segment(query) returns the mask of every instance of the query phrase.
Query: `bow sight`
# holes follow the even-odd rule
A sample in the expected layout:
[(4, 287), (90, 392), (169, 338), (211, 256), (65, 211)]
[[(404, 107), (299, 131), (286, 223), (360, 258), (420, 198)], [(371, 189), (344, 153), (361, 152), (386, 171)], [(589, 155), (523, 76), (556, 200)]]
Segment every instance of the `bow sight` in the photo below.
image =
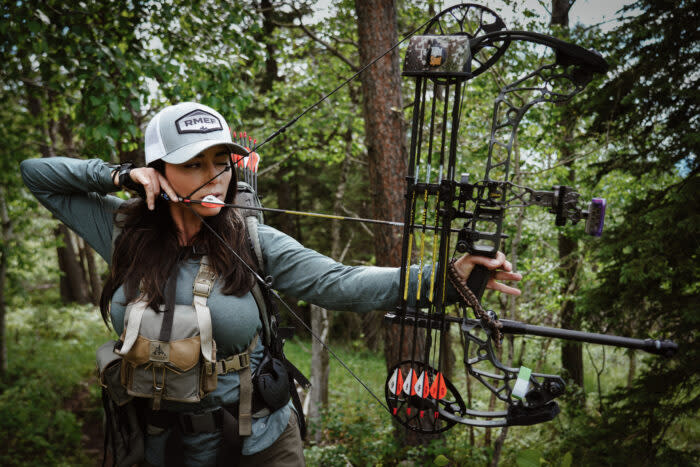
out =
[[(403, 75), (415, 80), (402, 255), (400, 305), (397, 312), (385, 315), (388, 322), (401, 327), (399, 349), (404, 349), (404, 338), (410, 351), (397, 356), (397, 364), (389, 372), (385, 388), (386, 401), (396, 420), (407, 428), (424, 433), (442, 432), (457, 423), (475, 426), (527, 425), (551, 420), (560, 411), (554, 399), (564, 393), (565, 383), (561, 377), (507, 367), (500, 362), (493, 346), (499, 346), (503, 334), (536, 335), (647, 350), (670, 356), (678, 347), (672, 342), (643, 340), (551, 328), (498, 319), (493, 311), (484, 311), (479, 303), (490, 274), (484, 267), (476, 266), (465, 285), (450, 270), (454, 256), (450, 244), (458, 252), (495, 258), (501, 244), (505, 209), (535, 205), (546, 207), (554, 216), (557, 227), (585, 219), (587, 234), (601, 236), (606, 202), (595, 197), (585, 210), (580, 205), (579, 194), (568, 186), (556, 186), (550, 191), (539, 191), (510, 182), (511, 157), (518, 127), (526, 111), (540, 102), (564, 103), (580, 92), (597, 73), (604, 73), (609, 66), (598, 53), (545, 35), (522, 31), (509, 31), (494, 11), (476, 4), (463, 4), (442, 11), (428, 23), (422, 35), (411, 38), (405, 58)], [(499, 60), (513, 42), (536, 43), (549, 53), (549, 60), (501, 89), (495, 100), (487, 155), (481, 179), (472, 183), (466, 173), (457, 178), (457, 161), (467, 157), (459, 149), (464, 86)], [(505, 410), (487, 411), (468, 409), (458, 390), (442, 371), (446, 334), (452, 324), (457, 324), (465, 342), (464, 364), (468, 373), (505, 404)], [(447, 312), (449, 280), (462, 297), (458, 302), (458, 316)], [(423, 278), (426, 250), (432, 253), (430, 274)], [(419, 252), (419, 269), (411, 269), (414, 244)], [(410, 277), (417, 274), (417, 291), (409, 291)], [(421, 296), (422, 284), (429, 291)], [(464, 225), (453, 229), (453, 221)], [(466, 315), (471, 308), (476, 318)], [(470, 160), (473, 167), (480, 161)]]

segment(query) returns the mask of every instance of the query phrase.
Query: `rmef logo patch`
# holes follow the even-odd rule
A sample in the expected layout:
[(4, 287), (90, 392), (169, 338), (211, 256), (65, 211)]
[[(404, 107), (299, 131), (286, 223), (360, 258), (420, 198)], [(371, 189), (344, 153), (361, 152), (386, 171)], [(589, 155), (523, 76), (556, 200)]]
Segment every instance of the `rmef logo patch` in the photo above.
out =
[(187, 133), (206, 133), (223, 130), (220, 120), (214, 115), (203, 110), (196, 110), (186, 114), (178, 119), (175, 122), (178, 133), (182, 134)]

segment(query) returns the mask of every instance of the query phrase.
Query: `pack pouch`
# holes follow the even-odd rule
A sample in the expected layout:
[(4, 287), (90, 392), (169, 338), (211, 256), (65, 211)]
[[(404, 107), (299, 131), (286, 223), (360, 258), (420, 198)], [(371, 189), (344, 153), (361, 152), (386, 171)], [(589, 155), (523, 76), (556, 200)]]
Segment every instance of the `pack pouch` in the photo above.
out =
[(123, 406), (132, 400), (133, 396), (129, 395), (124, 387), (121, 383), (121, 377), (122, 357), (114, 352), (115, 347), (119, 342), (112, 340), (99, 347), (96, 354), (97, 360), (97, 374), (99, 383), (108, 394), (112, 401), (118, 406)]
[(272, 357), (267, 350), (260, 364), (257, 368), (253, 377), (253, 385), (258, 396), (262, 398), (269, 410), (273, 412), (281, 408), (289, 402), (290, 398), (290, 381), (288, 373), (283, 362), (279, 359)]
[(99, 347), (96, 354), (97, 362), (97, 375), (99, 383), (102, 387), (102, 403), (105, 415), (105, 448), (111, 450), (114, 467), (125, 467), (140, 463), (144, 458), (144, 448), (142, 424), (138, 417), (133, 396), (129, 395), (121, 382), (122, 357), (115, 352), (115, 347), (119, 342), (112, 340)]
[(120, 381), (128, 395), (152, 399), (152, 409), (159, 410), (162, 399), (183, 402), (197, 402), (216, 388), (217, 379), (216, 364), (216, 348), (212, 337), (211, 316), (206, 303), (216, 277), (205, 256), (201, 259), (200, 267), (193, 286), (194, 299), (192, 305), (173, 305), (162, 311), (156, 311), (147, 306), (148, 298), (143, 296), (128, 305), (125, 314), (124, 331), (121, 337), (121, 345), (117, 344), (116, 353), (123, 357), (120, 374)]

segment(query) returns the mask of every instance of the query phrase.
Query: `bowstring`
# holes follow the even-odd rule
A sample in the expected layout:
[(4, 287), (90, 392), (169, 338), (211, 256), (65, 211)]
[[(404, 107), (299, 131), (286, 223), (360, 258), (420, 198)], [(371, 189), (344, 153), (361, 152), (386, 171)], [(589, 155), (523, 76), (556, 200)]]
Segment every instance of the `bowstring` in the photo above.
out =
[[(185, 197), (189, 199), (198, 191), (210, 183), (214, 180), (228, 171), (233, 170), (234, 166), (240, 162), (245, 157), (237, 154), (231, 154), (230, 160), (231, 162), (221, 171), (202, 184)], [(238, 156), (238, 158), (234, 163), (233, 156)], [(238, 177), (236, 174), (236, 178), (238, 181)]]

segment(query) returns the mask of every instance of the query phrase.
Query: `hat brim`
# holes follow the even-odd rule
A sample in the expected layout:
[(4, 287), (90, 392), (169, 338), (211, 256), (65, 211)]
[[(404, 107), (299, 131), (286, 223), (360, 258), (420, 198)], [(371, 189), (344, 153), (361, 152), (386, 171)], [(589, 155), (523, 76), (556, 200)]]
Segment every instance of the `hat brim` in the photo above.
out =
[(197, 155), (210, 148), (219, 145), (226, 146), (232, 153), (242, 155), (247, 155), (250, 151), (243, 147), (235, 143), (229, 141), (213, 140), (202, 140), (182, 147), (160, 158), (165, 162), (172, 164), (181, 164), (193, 158)]

